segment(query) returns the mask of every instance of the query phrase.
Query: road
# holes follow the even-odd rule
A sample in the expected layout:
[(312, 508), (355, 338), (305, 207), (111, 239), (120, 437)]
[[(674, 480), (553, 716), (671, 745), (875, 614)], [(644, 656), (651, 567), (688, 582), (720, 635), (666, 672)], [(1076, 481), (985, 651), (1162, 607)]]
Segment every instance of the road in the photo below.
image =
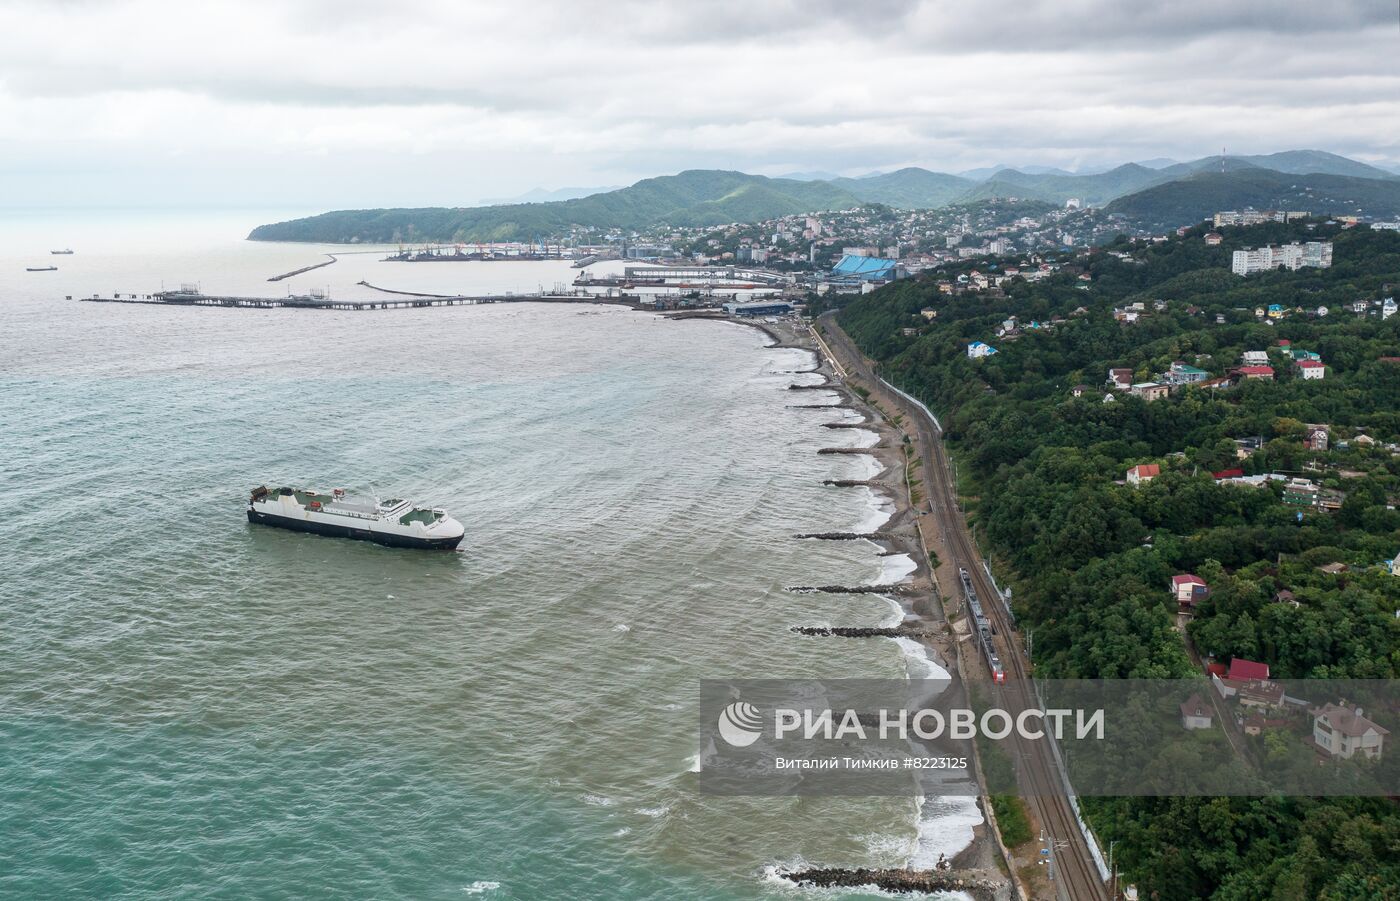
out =
[[(1001, 705), (1010, 712), (1040, 708), (1029, 688), (1030, 662), (986, 571), (958, 504), (940, 427), (927, 413), (889, 388), (875, 373), (872, 365), (836, 323), (832, 313), (820, 319), (825, 334), (816, 337), (832, 358), (832, 362), (849, 383), (859, 384), (885, 409), (903, 413), (907, 431), (921, 456), (931, 511), (944, 543), (934, 548), (941, 558), (969, 572), (986, 612), (995, 624), (999, 656), (1008, 674), (1008, 682), (1001, 690)], [(1024, 796), (1047, 834), (1053, 851), (1054, 882), (1058, 897), (1072, 901), (1108, 899), (1109, 895), (1072, 808), (1056, 761), (1047, 743), (1016, 740)]]

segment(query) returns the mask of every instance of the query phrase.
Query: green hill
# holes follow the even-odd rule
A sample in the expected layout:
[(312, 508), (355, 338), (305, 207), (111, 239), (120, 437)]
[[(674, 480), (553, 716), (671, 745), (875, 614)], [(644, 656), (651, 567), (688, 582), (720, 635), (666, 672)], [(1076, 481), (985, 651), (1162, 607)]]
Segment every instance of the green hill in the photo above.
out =
[(859, 206), (860, 198), (828, 182), (775, 179), (722, 170), (689, 170), (679, 174), (642, 180), (629, 187), (568, 201), (469, 208), (414, 208), (335, 211), (296, 220), (259, 226), (250, 233), (250, 240), (323, 242), (334, 243), (422, 241), (521, 240), (540, 234), (560, 234), (575, 225), (596, 228), (638, 229), (662, 223), (684, 226), (702, 226), (754, 221), (790, 214)]
[(253, 240), (322, 242), (326, 243), (517, 240), (564, 234), (572, 228), (639, 230), (658, 225), (712, 226), (877, 203), (905, 209), (932, 208), (1013, 197), (1059, 205), (1074, 197), (1089, 205), (1105, 205), (1147, 228), (1171, 227), (1196, 221), (1217, 210), (1248, 206), (1332, 212), (1359, 212), (1387, 216), (1399, 213), (1400, 179), (1366, 164), (1321, 151), (1300, 150), (1255, 157), (1226, 157), (1222, 166), (1220, 158), (1205, 158), (1156, 170), (1132, 162), (1101, 173), (1083, 175), (1001, 169), (984, 182), (914, 167), (873, 176), (822, 180), (771, 178), (724, 170), (688, 170), (675, 175), (645, 179), (628, 187), (565, 201), (509, 204), (487, 207), (344, 210), (258, 227), (248, 237)]
[(1104, 211), (1122, 215), (1138, 226), (1149, 229), (1168, 229), (1201, 221), (1217, 211), (1245, 208), (1299, 210), (1322, 215), (1355, 214), (1391, 218), (1400, 213), (1400, 179), (1359, 178), (1335, 175), (1295, 175), (1249, 166), (1225, 172), (1202, 172), (1151, 187), (1117, 199), (1107, 205)]
[(994, 198), (1015, 197), (1061, 203), (1075, 197), (1087, 204), (1097, 205), (1169, 179), (1170, 175), (1130, 162), (1106, 172), (1089, 175), (1034, 174), (1008, 169), (996, 173), (988, 180), (976, 185), (957, 198), (958, 202), (970, 202)]
[[(890, 379), (938, 414), (976, 533), (1013, 600), (1020, 630), (1031, 636), (1037, 678), (1121, 679), (1201, 676), (1182, 639), (1226, 662), (1236, 656), (1269, 664), (1276, 679), (1385, 679), (1400, 676), (1400, 581), (1381, 567), (1400, 546), (1400, 512), (1393, 508), (1400, 470), (1385, 443), (1400, 440), (1400, 363), (1400, 316), (1382, 320), (1373, 306), (1400, 277), (1400, 235), (1368, 229), (1294, 223), (1231, 229), (1222, 246), (1206, 245), (1202, 226), (1158, 244), (1121, 240), (1035, 285), (1014, 280), (1000, 291), (946, 294), (937, 283), (986, 264), (970, 260), (857, 297), (843, 296), (839, 322)], [(1389, 898), (1400, 881), (1400, 810), (1389, 797), (1084, 797), (1082, 811), (1102, 842), (1115, 842), (1124, 882), (1136, 883), (1144, 899)], [(1153, 402), (1123, 392), (1103, 403), (1107, 370), (1123, 366), (1144, 382), (1180, 360), (1222, 377), (1250, 350), (1268, 352), (1278, 373), (1273, 381), (1249, 380), (1230, 390), (1187, 386)], [(1235, 277), (1226, 268), (1231, 248), (1314, 236), (1335, 242), (1333, 267)], [(1211, 472), (1300, 473), (1345, 499), (1336, 512), (1285, 504), (1280, 486), (1252, 488), (1216, 482)], [(1302, 738), (1282, 728), (1251, 739), (1269, 769), (1315, 771), (1320, 761)], [(1198, 573), (1211, 591), (1183, 627), (1167, 587), (1171, 576)], [(1322, 354), (1325, 380), (1305, 380), (1293, 371), (1285, 344)], [(1136, 771), (1150, 774), (1197, 759), (1176, 746)], [(1304, 443), (1308, 423), (1325, 423), (1333, 443), (1325, 452)], [(1137, 463), (1161, 467), (1151, 484), (1125, 485), (1124, 474)], [(1135, 324), (1117, 320), (1114, 309), (1141, 300), (1148, 310)], [(1002, 321), (1054, 325), (996, 338)], [(997, 355), (969, 360), (969, 341), (993, 341)], [(1274, 303), (1287, 312), (1282, 319), (1261, 322), (1253, 310)], [(1262, 446), (1242, 460), (1235, 439), (1258, 436)], [(1368, 316), (1345, 310), (1357, 300), (1372, 302)], [(1349, 565), (1340, 576), (1319, 568), (1334, 561)]]
[(911, 167), (888, 173), (860, 178), (834, 178), (830, 183), (849, 192), (864, 201), (907, 209), (934, 208), (947, 205), (974, 186), (975, 182), (970, 179), (915, 167)]
[[(1290, 150), (1265, 155), (1243, 156), (1225, 156), (1225, 168), (1257, 167), (1290, 174), (1316, 174), (1385, 179), (1394, 178), (1393, 174), (1379, 168), (1329, 152), (1316, 150)], [(1163, 174), (1179, 177), (1199, 172), (1219, 171), (1221, 164), (1220, 157), (1205, 157), (1194, 161), (1175, 165), (1161, 170)]]

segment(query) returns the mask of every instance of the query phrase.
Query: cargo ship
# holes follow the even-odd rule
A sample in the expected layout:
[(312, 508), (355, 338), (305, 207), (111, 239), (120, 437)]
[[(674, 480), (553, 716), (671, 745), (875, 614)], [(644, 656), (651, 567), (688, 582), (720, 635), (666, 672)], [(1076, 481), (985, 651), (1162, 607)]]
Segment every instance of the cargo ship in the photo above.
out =
[(402, 499), (355, 498), (338, 488), (327, 492), (289, 487), (270, 489), (264, 485), (254, 489), (248, 502), (247, 517), (250, 522), (329, 536), (371, 541), (385, 546), (445, 550), (455, 549), (464, 538), (464, 526), (440, 508), (421, 507)]
[(51, 271), (57, 271), (58, 267), (54, 266), (47, 266), (43, 267), (26, 267), (26, 271), (32, 272)]
[(70, 248), (66, 249), (56, 250), (51, 250), (50, 253), (54, 255), (70, 255), (75, 252)]

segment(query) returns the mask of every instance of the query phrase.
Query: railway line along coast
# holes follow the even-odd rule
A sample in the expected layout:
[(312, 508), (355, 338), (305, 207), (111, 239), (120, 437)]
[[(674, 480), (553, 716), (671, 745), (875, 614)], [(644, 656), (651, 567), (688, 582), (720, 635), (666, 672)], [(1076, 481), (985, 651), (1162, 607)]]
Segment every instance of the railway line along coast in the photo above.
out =
[[(934, 575), (952, 620), (954, 600), (966, 596), (962, 571), (966, 573), (967, 587), (981, 599), (981, 607), (995, 632), (990, 639), (1007, 678), (1004, 684), (992, 684), (1004, 708), (1013, 712), (1041, 708), (1030, 686), (1032, 665), (1010, 611), (983, 560), (960, 509), (940, 423), (926, 406), (883, 380), (830, 313), (825, 315), (813, 326), (813, 337), (835, 372), (874, 405), (898, 418), (919, 459), (927, 496), (915, 518), (927, 552), (933, 552), (939, 563)], [(1047, 852), (1050, 897), (1072, 901), (1107, 901), (1109, 896), (1101, 853), (1083, 823), (1056, 754), (1048, 743), (1018, 740), (1013, 749), (1021, 764), (1018, 773), (1027, 807), (1042, 835)], [(986, 654), (958, 655), (963, 664), (963, 678), (993, 681), (996, 675), (988, 668)]]

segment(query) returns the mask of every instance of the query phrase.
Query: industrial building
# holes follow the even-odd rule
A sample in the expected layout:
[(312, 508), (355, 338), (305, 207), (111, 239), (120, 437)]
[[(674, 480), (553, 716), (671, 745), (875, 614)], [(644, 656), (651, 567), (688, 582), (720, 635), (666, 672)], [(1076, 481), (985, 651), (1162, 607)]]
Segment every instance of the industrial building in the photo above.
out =
[(877, 257), (848, 254), (843, 256), (830, 273), (833, 280), (890, 281), (899, 277), (898, 264), (896, 260)]
[(787, 302), (771, 301), (760, 301), (756, 302), (732, 302), (723, 304), (723, 309), (726, 314), (741, 317), (751, 317), (784, 315), (793, 312), (792, 304)]

